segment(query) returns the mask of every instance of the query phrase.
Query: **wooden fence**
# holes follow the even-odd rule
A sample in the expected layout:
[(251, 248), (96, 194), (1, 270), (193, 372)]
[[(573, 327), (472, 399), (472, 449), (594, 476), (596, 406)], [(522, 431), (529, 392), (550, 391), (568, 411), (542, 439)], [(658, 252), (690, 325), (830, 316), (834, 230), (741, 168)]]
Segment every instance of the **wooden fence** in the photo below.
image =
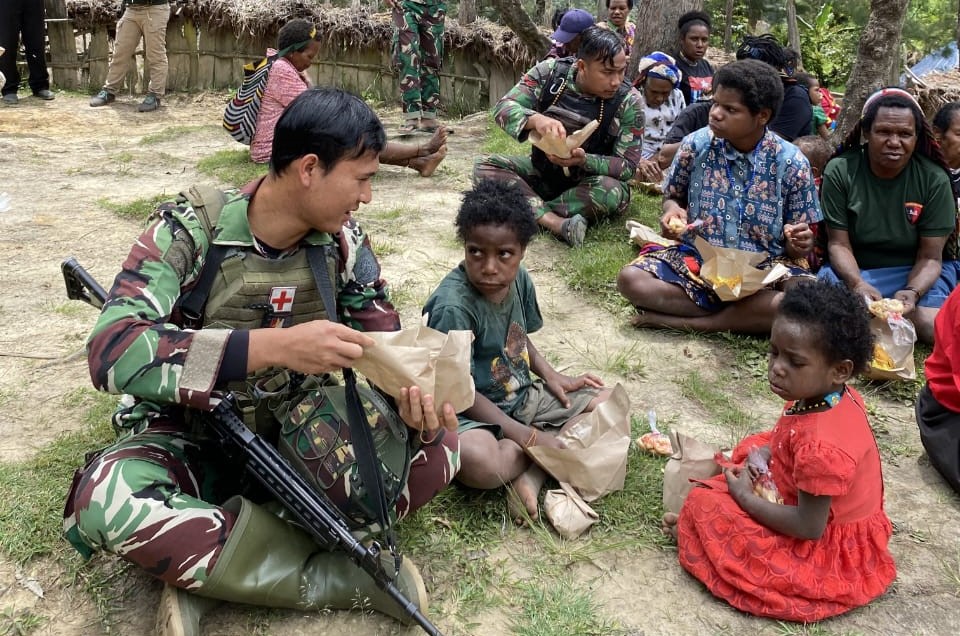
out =
[[(197, 91), (238, 87), (243, 77), (242, 67), (246, 62), (263, 58), (268, 47), (275, 45), (275, 34), (261, 37), (238, 36), (228, 26), (202, 28), (189, 19), (171, 15), (167, 30), (167, 49), (169, 65), (167, 88), (174, 91)], [(96, 91), (105, 82), (111, 49), (107, 26), (95, 26), (91, 31), (75, 32), (63, 6), (63, 0), (45, 0), (48, 12), (48, 34), (53, 85), (63, 88)], [(307, 72), (314, 84), (338, 86), (366, 98), (386, 101), (399, 99), (398, 78), (390, 59), (389, 46), (365, 49), (324, 46)], [(449, 113), (458, 115), (487, 109), (511, 88), (526, 68), (483, 61), (475, 53), (465, 50), (447, 50), (440, 76), (442, 102)], [(141, 48), (135, 54), (135, 69), (127, 77), (125, 90), (143, 94), (149, 79)]]

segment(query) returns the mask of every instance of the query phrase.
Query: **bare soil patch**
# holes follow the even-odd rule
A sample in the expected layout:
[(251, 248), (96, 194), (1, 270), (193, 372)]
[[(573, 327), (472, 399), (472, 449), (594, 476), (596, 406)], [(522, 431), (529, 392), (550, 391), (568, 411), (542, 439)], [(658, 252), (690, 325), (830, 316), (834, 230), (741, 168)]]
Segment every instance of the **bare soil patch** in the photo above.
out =
[[(158, 113), (137, 114), (135, 100), (123, 99), (113, 107), (90, 109), (84, 96), (59, 94), (53, 103), (25, 98), (18, 107), (0, 108), (0, 192), (10, 193), (13, 208), (0, 214), (0, 462), (27, 458), (60, 433), (79, 428), (87, 400), (76, 398), (76, 388), (90, 386), (81, 345), (96, 316), (94, 310), (65, 300), (58, 263), (73, 254), (103, 283), (109, 283), (141, 226), (138, 222), (121, 219), (97, 203), (101, 198), (120, 203), (164, 193), (171, 194), (196, 181), (210, 181), (196, 171), (197, 161), (219, 150), (240, 148), (218, 127), (225, 95), (172, 95)], [(867, 398), (882, 424), (887, 510), (899, 528), (891, 544), (900, 574), (891, 591), (872, 605), (821, 624), (818, 633), (948, 634), (960, 623), (960, 584), (946, 573), (960, 569), (960, 501), (925, 462), (910, 408), (875, 396)], [(547, 326), (533, 338), (558, 368), (599, 372), (608, 383), (624, 383), (639, 414), (653, 407), (667, 420), (707, 440), (728, 441), (697, 404), (681, 396), (677, 381), (692, 370), (707, 376), (728, 365), (724, 348), (696, 336), (630, 329), (625, 312), (614, 316), (571, 291), (552, 269), (567, 249), (549, 237), (540, 237), (528, 251), (527, 264), (536, 282)], [(408, 170), (384, 166), (374, 185), (374, 203), (357, 213), (383, 248), (383, 271), (398, 292), (406, 324), (418, 320), (421, 303), (462, 254), (453, 237), (452, 221), (486, 128), (483, 116), (455, 122), (448, 158), (434, 178), (424, 180)], [(615, 618), (628, 634), (779, 634), (803, 632), (742, 614), (717, 601), (679, 567), (672, 551), (638, 547), (603, 553), (568, 567), (567, 577), (594, 593), (605, 615)], [(33, 577), (46, 593), (41, 600), (19, 583), (17, 567), (0, 554), (0, 611), (29, 610), (48, 619), (40, 634), (91, 634), (103, 632), (94, 605), (51, 560), (27, 564), (19, 577)], [(388, 621), (353, 613), (317, 614), (259, 610), (225, 604), (204, 622), (205, 634), (278, 633), (414, 634)], [(159, 587), (144, 574), (120, 571), (113, 584), (121, 593), (113, 633), (137, 635), (151, 632)], [(511, 634), (510, 617), (502, 607), (460, 621), (449, 595), (442, 595), (430, 612), (447, 634)], [(537, 549), (527, 531), (507, 527), (503, 550), (487, 558), (518, 562)], [(632, 349), (643, 363), (644, 377), (618, 378), (598, 367), (615, 352)], [(773, 426), (779, 406), (773, 396), (759, 400), (745, 392), (742, 406)], [(422, 564), (434, 589), (449, 590), (442, 564)], [(155, 143), (142, 144), (143, 137), (187, 126), (192, 132)], [(402, 223), (385, 220), (394, 209), (402, 209)], [(388, 128), (396, 128), (398, 113), (387, 110)], [(111, 558), (99, 558), (99, 567), (117, 567)]]

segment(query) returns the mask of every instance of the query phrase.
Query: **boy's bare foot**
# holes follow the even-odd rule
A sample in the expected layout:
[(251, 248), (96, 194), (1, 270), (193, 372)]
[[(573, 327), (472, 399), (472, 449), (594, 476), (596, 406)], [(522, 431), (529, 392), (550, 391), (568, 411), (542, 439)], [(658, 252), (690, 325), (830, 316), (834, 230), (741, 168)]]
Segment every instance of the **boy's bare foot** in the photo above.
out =
[(438, 151), (426, 156), (410, 159), (407, 165), (411, 168), (418, 171), (421, 177), (430, 177), (446, 156), (447, 149), (444, 144)]
[(512, 519), (519, 525), (523, 525), (526, 517), (536, 521), (539, 517), (539, 494), (546, 477), (544, 471), (532, 463), (530, 467), (508, 485), (508, 510)]
[(677, 526), (679, 518), (677, 514), (670, 512), (666, 512), (663, 516), (661, 522), (662, 523), (661, 528), (662, 532), (670, 536), (675, 540), (677, 540)]
[(445, 146), (447, 139), (447, 127), (441, 126), (436, 129), (428, 142), (418, 146), (418, 156), (422, 157), (437, 153), (442, 148)]

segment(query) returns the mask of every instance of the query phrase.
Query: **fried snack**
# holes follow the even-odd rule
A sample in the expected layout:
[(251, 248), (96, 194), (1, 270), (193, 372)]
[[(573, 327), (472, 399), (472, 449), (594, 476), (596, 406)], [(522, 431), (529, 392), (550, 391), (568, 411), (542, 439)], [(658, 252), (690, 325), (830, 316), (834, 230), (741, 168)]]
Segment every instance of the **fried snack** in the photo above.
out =
[(668, 436), (659, 432), (649, 432), (640, 436), (635, 442), (638, 448), (663, 456), (669, 456), (673, 454), (672, 445)]
[(895, 369), (896, 365), (893, 359), (879, 343), (874, 344), (873, 359), (869, 365), (875, 369), (886, 371), (891, 371)]
[(713, 277), (703, 277), (714, 286), (714, 288), (724, 287), (732, 291), (742, 284), (743, 278), (741, 274), (737, 274), (730, 277), (719, 276)]
[(671, 230), (676, 233), (681, 233), (685, 230), (687, 225), (681, 218), (677, 217), (672, 217), (667, 223), (667, 227)]
[(879, 318), (886, 318), (893, 314), (898, 315), (902, 315), (904, 308), (902, 301), (891, 298), (885, 298), (878, 300), (869, 302), (868, 309), (871, 314)]
[(783, 500), (779, 493), (770, 471), (768, 463), (764, 456), (756, 446), (750, 448), (746, 461), (746, 465), (751, 472), (751, 475), (755, 475), (753, 482), (753, 492), (758, 496), (767, 501), (778, 504), (782, 504)]

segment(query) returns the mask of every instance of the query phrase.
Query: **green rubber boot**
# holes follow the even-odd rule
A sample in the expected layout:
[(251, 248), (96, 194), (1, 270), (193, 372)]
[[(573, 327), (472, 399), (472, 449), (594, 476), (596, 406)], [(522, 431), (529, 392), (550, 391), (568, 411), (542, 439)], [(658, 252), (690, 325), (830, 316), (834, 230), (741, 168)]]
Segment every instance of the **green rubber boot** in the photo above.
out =
[[(407, 625), (411, 622), (392, 598), (378, 588), (371, 577), (355, 565), (345, 553), (323, 549), (303, 530), (278, 518), (264, 509), (240, 497), (234, 497), (224, 504), (224, 508), (238, 513), (237, 520), (209, 577), (195, 593), (202, 596), (226, 601), (300, 610), (343, 609), (372, 609), (390, 616)], [(415, 565), (405, 558), (395, 583), (399, 590), (419, 608), (426, 608), (428, 601), (424, 583)]]
[(167, 584), (162, 591), (156, 621), (156, 636), (200, 636), (200, 620), (206, 612), (221, 604), (220, 600), (198, 596), (187, 591)]

